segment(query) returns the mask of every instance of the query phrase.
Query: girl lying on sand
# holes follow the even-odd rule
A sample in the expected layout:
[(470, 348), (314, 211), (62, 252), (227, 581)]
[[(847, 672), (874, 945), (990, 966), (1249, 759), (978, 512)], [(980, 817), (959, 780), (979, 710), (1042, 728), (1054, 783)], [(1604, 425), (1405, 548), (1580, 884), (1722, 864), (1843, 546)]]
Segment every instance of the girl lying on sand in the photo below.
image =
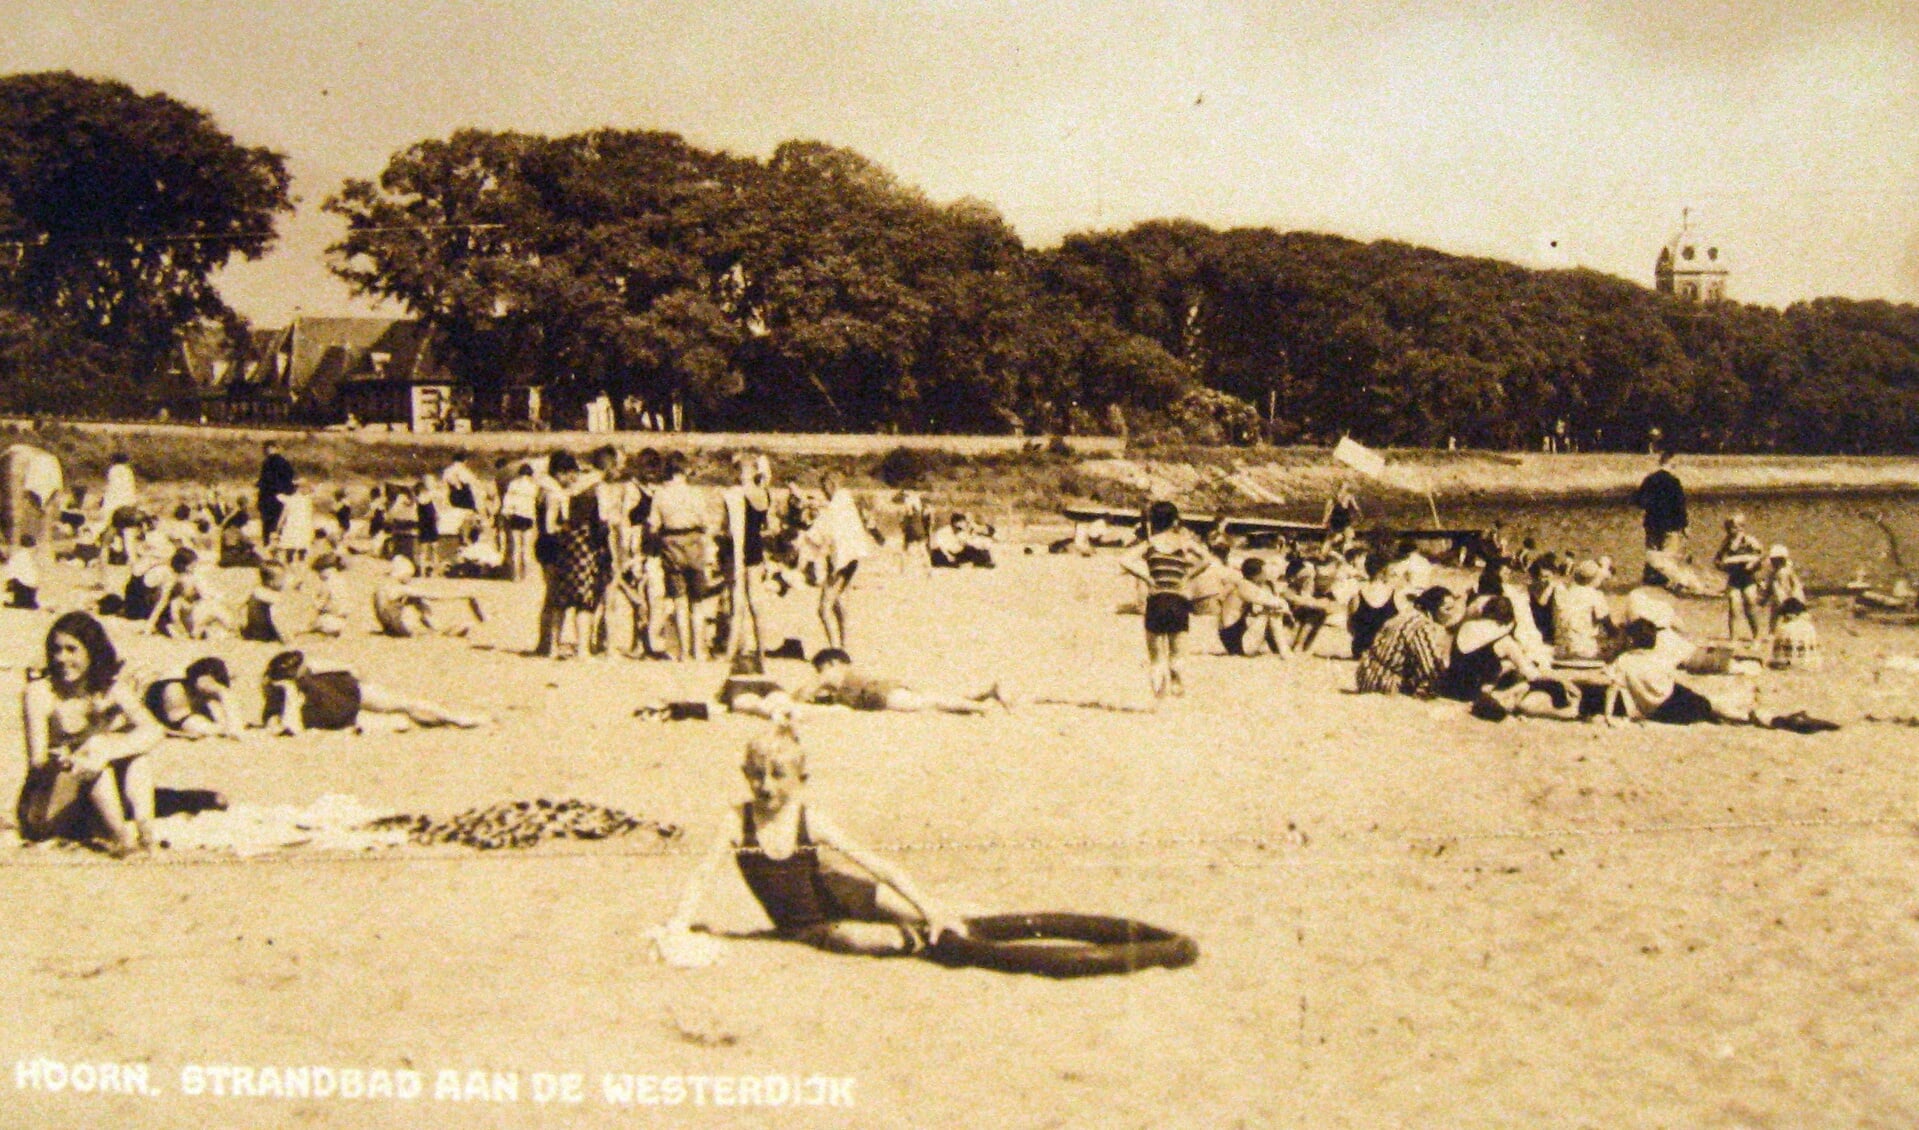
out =
[(280, 652), (269, 661), (264, 674), (264, 727), (275, 733), (293, 735), (309, 729), (364, 731), (368, 721), (363, 715), (372, 714), (393, 717), (396, 728), (403, 729), (410, 725), (476, 728), (490, 721), (485, 715), (460, 715), (427, 700), (406, 698), (377, 685), (363, 681), (349, 668), (310, 665), (300, 650)]
[[(825, 812), (805, 802), (806, 757), (789, 717), (748, 743), (741, 769), (752, 791), (752, 799), (727, 813), (723, 831), (699, 865), (660, 936), (661, 953), (669, 956), (684, 944), (705, 891), (720, 866), (731, 857), (746, 884), (772, 922), (779, 937), (838, 953), (891, 956), (917, 953), (946, 932), (966, 933), (957, 920), (921, 892), (903, 871), (852, 841)], [(844, 868), (821, 852), (825, 848), (855, 865), (864, 875)]]
[(191, 739), (218, 737), (237, 739), (241, 736), (241, 723), (238, 713), (229, 701), (231, 675), (224, 661), (216, 657), (204, 657), (188, 664), (181, 678), (160, 679), (148, 685), (143, 695), (143, 701), (156, 719), (173, 735)]

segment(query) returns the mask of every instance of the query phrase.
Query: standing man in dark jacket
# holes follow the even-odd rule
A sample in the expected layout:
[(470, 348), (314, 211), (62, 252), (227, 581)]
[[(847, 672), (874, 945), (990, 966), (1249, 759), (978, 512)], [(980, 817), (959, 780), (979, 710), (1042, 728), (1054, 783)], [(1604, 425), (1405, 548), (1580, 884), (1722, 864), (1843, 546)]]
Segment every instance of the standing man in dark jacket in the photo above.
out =
[[(1634, 503), (1642, 509), (1647, 553), (1678, 554), (1689, 525), (1685, 490), (1679, 479), (1668, 467), (1673, 455), (1669, 450), (1659, 453), (1657, 468), (1643, 480), (1634, 495)], [(1649, 560), (1644, 568), (1644, 584), (1664, 585), (1668, 578)]]
[(261, 521), (261, 545), (269, 545), (279, 522), (284, 505), (280, 498), (293, 492), (296, 481), (296, 473), (290, 461), (280, 453), (276, 443), (270, 440), (264, 443), (264, 456), (257, 482), (257, 507)]

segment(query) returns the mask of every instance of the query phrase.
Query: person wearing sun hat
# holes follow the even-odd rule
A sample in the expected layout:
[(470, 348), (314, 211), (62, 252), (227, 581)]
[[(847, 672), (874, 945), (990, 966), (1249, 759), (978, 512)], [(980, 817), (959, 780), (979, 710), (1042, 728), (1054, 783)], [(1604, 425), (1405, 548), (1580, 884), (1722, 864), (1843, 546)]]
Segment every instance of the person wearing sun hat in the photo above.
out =
[(1653, 649), (1676, 667), (1684, 667), (1700, 649), (1684, 632), (1675, 607), (1656, 590), (1642, 587), (1627, 595), (1622, 625), (1629, 628), (1635, 622), (1647, 624), (1655, 631)]

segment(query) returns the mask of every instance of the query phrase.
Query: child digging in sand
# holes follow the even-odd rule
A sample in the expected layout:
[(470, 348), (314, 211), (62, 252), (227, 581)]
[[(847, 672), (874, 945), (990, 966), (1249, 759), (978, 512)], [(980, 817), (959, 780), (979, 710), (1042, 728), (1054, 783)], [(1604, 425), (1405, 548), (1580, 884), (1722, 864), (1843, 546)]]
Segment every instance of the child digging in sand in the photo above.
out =
[[(753, 795), (749, 801), (727, 812), (724, 829), (697, 868), (660, 937), (662, 954), (670, 954), (676, 943), (683, 944), (716, 871), (729, 857), (782, 939), (802, 942), (831, 952), (877, 956), (913, 955), (948, 931), (964, 935), (964, 928), (942, 907), (923, 895), (903, 871), (854, 842), (821, 810), (805, 801), (806, 757), (789, 717), (748, 743), (741, 768)], [(840, 857), (854, 864), (858, 871), (841, 866)]]

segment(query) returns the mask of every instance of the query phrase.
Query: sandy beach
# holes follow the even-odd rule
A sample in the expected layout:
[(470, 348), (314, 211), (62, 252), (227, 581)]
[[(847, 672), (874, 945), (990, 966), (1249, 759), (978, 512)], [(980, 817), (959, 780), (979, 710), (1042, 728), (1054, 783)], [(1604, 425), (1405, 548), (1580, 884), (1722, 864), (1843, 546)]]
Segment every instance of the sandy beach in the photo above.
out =
[[(1190, 969), (1067, 982), (903, 961), (838, 957), (751, 936), (728, 940), (717, 966), (687, 971), (654, 963), (643, 931), (661, 921), (725, 806), (745, 796), (736, 765), (753, 720), (649, 723), (630, 717), (637, 704), (710, 694), (719, 665), (527, 659), (537, 585), (441, 582), (482, 594), (491, 615), (472, 640), (397, 641), (356, 634), (310, 648), (391, 685), (497, 714), (486, 730), (167, 745), (155, 756), (162, 785), (221, 788), (237, 805), (307, 805), (343, 793), (378, 811), (442, 814), (506, 800), (579, 797), (687, 828), (685, 836), (506, 851), (405, 847), (349, 853), (296, 847), (255, 856), (172, 850), (129, 864), (75, 849), (10, 847), (0, 853), (0, 883), (22, 922), (3, 957), (16, 1085), (5, 1101), (12, 1125), (605, 1125), (664, 1122), (892, 1126), (1897, 1126), (1919, 1117), (1919, 1026), (1904, 1003), (1919, 986), (1919, 786), (1910, 729), (1859, 720), (1913, 685), (1872, 681), (1883, 656), (1919, 652), (1914, 632), (1817, 611), (1831, 654), (1825, 672), (1762, 675), (1768, 702), (1809, 708), (1848, 725), (1817, 737), (1712, 727), (1603, 729), (1549, 722), (1478, 723), (1456, 706), (1350, 695), (1349, 662), (1227, 658), (1199, 631), (1185, 699), (1148, 714), (1138, 620), (1113, 613), (1129, 592), (1111, 560), (1012, 555), (995, 571), (901, 576), (892, 557), (876, 561), (854, 590), (852, 639), (863, 665), (923, 685), (972, 691), (997, 678), (1024, 695), (1085, 701), (978, 718), (849, 714), (806, 724), (814, 798), (946, 899), (975, 910), (1069, 910), (1126, 915), (1193, 935), (1203, 955)], [(608, 1076), (774, 1076), (851, 1079), (842, 1107), (643, 1107), (607, 1100)], [(187, 1068), (224, 1064), (423, 1072), (419, 1099), (303, 1099), (182, 1094)], [(153, 1094), (109, 1096), (20, 1084), (34, 1061), (147, 1065)], [(517, 1102), (433, 1097), (447, 1070), (514, 1076)], [(712, 898), (714, 927), (747, 935), (766, 924), (731, 874)], [(34, 664), (46, 616), (6, 611), (1, 660)], [(165, 671), (199, 650), (115, 629), (132, 661)], [(255, 703), (266, 644), (217, 643)], [(534, 1101), (534, 1074), (579, 1075), (579, 1103)], [(775, 606), (772, 634), (816, 635), (798, 594)], [(1692, 603), (1684, 616), (1704, 636), (1718, 609)], [(5, 694), (0, 733), (18, 733), (17, 695)]]

